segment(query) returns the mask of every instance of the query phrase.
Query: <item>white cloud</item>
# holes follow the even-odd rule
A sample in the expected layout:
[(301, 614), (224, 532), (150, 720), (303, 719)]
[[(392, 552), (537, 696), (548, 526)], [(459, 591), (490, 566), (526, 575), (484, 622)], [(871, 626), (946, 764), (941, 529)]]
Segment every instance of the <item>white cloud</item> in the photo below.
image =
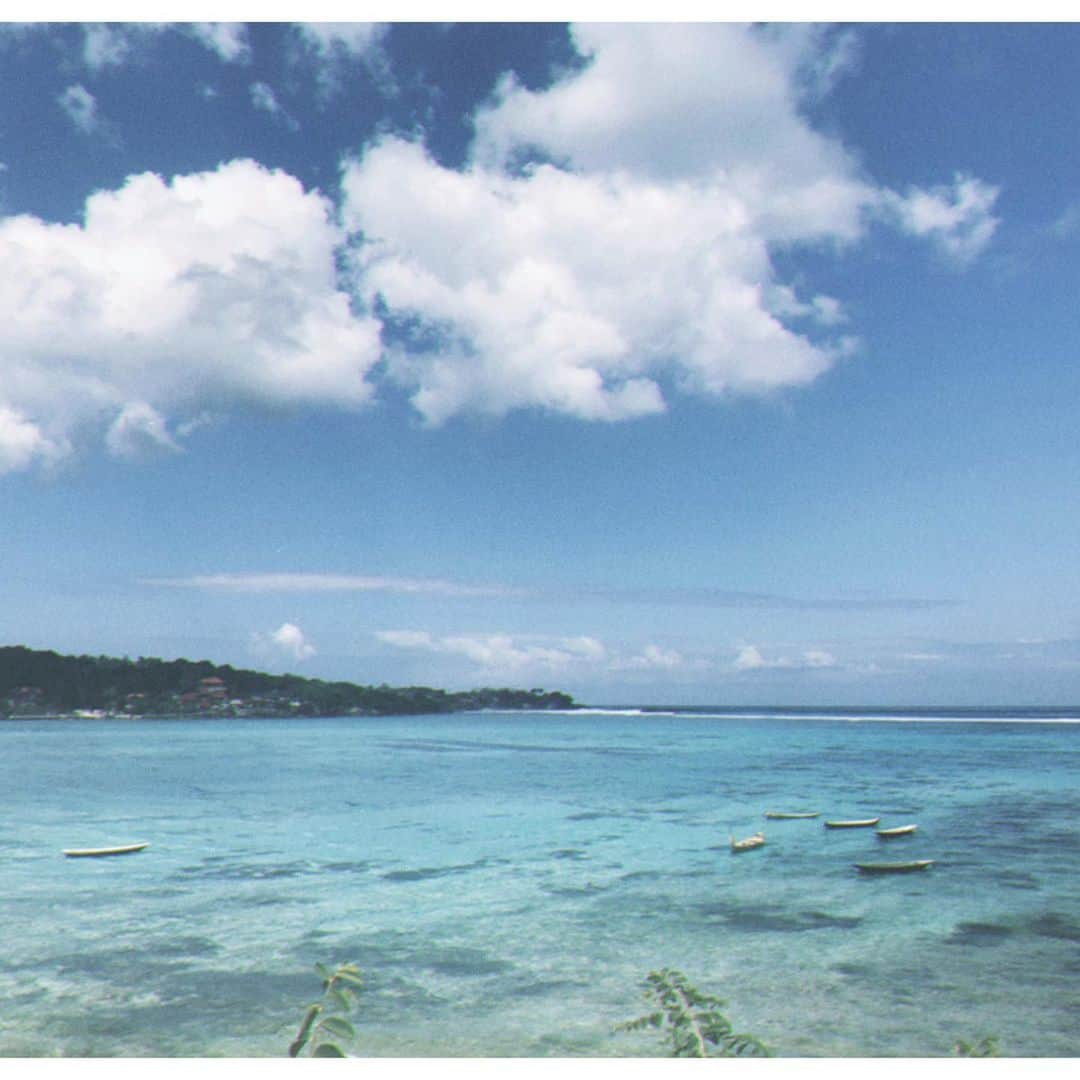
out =
[(513, 673), (528, 669), (548, 671), (563, 671), (577, 664), (595, 665), (608, 655), (602, 643), (591, 637), (573, 637), (555, 638), (544, 644), (520, 643), (507, 634), (463, 634), (436, 637), (424, 631), (391, 631), (376, 632), (375, 637), (384, 643), (398, 648), (425, 651), (464, 658), (487, 672)]
[(306, 45), (321, 56), (331, 56), (337, 52), (361, 58), (378, 46), (387, 29), (387, 24), (358, 22), (335, 23), (331, 22), (298, 24), (297, 29)]
[(502, 80), (493, 105), (477, 116), (476, 160), (504, 164), (524, 147), (537, 146), (587, 172), (626, 171), (638, 177), (671, 182), (704, 182), (722, 187), (770, 238), (856, 237), (860, 230), (859, 215), (870, 190), (860, 178), (854, 161), (840, 143), (814, 131), (800, 114), (800, 71), (820, 56), (821, 38), (795, 28), (762, 30), (731, 24), (596, 24), (574, 26), (571, 33), (578, 52), (593, 59), (586, 67), (547, 90), (529, 91), (508, 77)]
[(767, 659), (755, 645), (741, 646), (731, 666), (738, 672), (781, 669), (798, 670), (832, 668), (837, 666), (838, 662), (835, 656), (826, 650), (818, 649), (805, 650), (798, 657), (778, 656)]
[(136, 459), (155, 449), (177, 451), (181, 449), (169, 433), (164, 419), (153, 407), (143, 402), (127, 403), (106, 434), (106, 445), (113, 455), (121, 458)]
[(99, 72), (105, 68), (119, 66), (125, 62), (133, 47), (132, 34), (139, 32), (131, 26), (124, 26), (113, 24), (88, 24), (83, 26), (83, 61), (92, 72)]
[(67, 114), (76, 128), (85, 134), (92, 133), (101, 125), (95, 97), (82, 84), (76, 84), (66, 88), (57, 100), (61, 107)]
[(279, 628), (268, 635), (255, 634), (252, 641), (253, 650), (257, 655), (264, 656), (277, 655), (293, 661), (303, 661), (315, 656), (317, 651), (306, 638), (299, 626), (286, 621)]
[(700, 661), (690, 664), (684, 656), (676, 650), (666, 649), (650, 643), (638, 654), (614, 662), (611, 666), (613, 670), (635, 670), (676, 671), (690, 666), (701, 667)]
[(950, 186), (938, 186), (929, 190), (913, 188), (902, 196), (890, 191), (883, 196), (883, 207), (896, 217), (901, 227), (914, 235), (931, 239), (946, 255), (961, 265), (968, 264), (982, 252), (990, 241), (999, 223), (992, 213), (1000, 189), (975, 178), (958, 174)]
[(45, 436), (39, 427), (17, 412), (0, 405), (0, 474), (23, 469), (37, 461), (52, 462), (64, 457), (69, 449), (65, 444), (52, 441)]
[(298, 130), (299, 125), (296, 121), (279, 103), (273, 90), (267, 83), (259, 81), (252, 84), (249, 89), (253, 106), (256, 110), (264, 111), (279, 119), (293, 131)]
[(755, 670), (768, 666), (759, 650), (754, 646), (745, 646), (740, 649), (736, 658), (733, 663), (733, 667), (740, 671)]
[[(373, 393), (365, 378), (380, 353), (378, 324), (351, 313), (349, 297), (337, 288), (335, 258), (340, 236), (323, 196), (305, 191), (296, 179), (248, 161), (233, 161), (213, 171), (165, 179), (149, 173), (131, 177), (119, 190), (97, 192), (87, 200), (82, 224), (51, 224), (26, 214), (0, 220), (0, 410), (37, 430), (42, 446), (60, 447), (84, 429), (112, 425), (114, 444), (132, 431), (132, 402), (154, 411), (164, 424), (243, 402), (352, 408), (364, 405)], [(7, 453), (7, 461), (28, 463), (43, 453)]]
[(499, 585), (476, 585), (429, 579), (308, 573), (245, 573), (236, 574), (223, 573), (180, 578), (155, 578), (141, 579), (140, 583), (145, 585), (254, 593), (298, 592), (384, 592), (452, 597), (503, 597), (520, 595), (522, 591)]
[(469, 411), (497, 415), (519, 408), (540, 408), (591, 420), (622, 420), (662, 411), (672, 390), (708, 396), (758, 395), (809, 384), (853, 348), (853, 338), (830, 336), (845, 317), (838, 299), (820, 294), (801, 298), (792, 284), (779, 279), (772, 254), (793, 245), (827, 243), (837, 249), (860, 240), (869, 217), (885, 213), (904, 229), (926, 236), (960, 261), (969, 260), (990, 240), (994, 189), (973, 178), (958, 178), (953, 188), (896, 195), (874, 186), (841, 142), (812, 128), (802, 109), (808, 94), (821, 94), (853, 62), (855, 39), (797, 27), (603, 23), (572, 28), (574, 44), (587, 62), (543, 90), (529, 90), (506, 75), (488, 105), (477, 112), (470, 160), (463, 170), (442, 167), (417, 143), (389, 135), (373, 141), (344, 169), (342, 219), (352, 234), (355, 289), (367, 304), (384, 303), (390, 312), (388, 374), (411, 391), (414, 406), (432, 424)]
[(303, 50), (316, 61), (318, 85), (325, 96), (330, 97), (340, 89), (343, 82), (358, 63), (374, 78), (382, 93), (393, 93), (394, 81), (388, 60), (381, 46), (388, 29), (388, 24), (359, 22), (349, 23), (320, 22), (297, 24), (296, 31)]
[(148, 45), (170, 30), (176, 30), (194, 39), (213, 52), (224, 62), (245, 62), (251, 59), (246, 27), (239, 23), (195, 23), (129, 22), (84, 24), (82, 59), (87, 68), (95, 74), (142, 59)]
[(709, 666), (705, 660), (686, 658), (677, 651), (647, 643), (638, 653), (625, 653), (612, 649), (592, 636), (531, 636), (523, 639), (504, 634), (463, 634), (436, 636), (425, 631), (391, 630), (375, 632), (375, 637), (385, 644), (406, 650), (421, 651), (466, 659), (484, 673), (519, 674), (524, 672), (557, 673), (567, 676), (630, 671), (673, 672), (683, 670), (700, 670)]
[(836, 345), (816, 344), (792, 331), (767, 310), (761, 295), (772, 276), (765, 244), (748, 229), (741, 205), (721, 188), (669, 187), (619, 174), (591, 177), (543, 166), (520, 178), (476, 168), (464, 174), (438, 166), (415, 144), (391, 137), (369, 148), (363, 160), (347, 167), (343, 181), (347, 226), (366, 238), (356, 252), (357, 288), (369, 304), (379, 297), (398, 315), (414, 318), (439, 331), (443, 342), (435, 352), (399, 349), (392, 357), (391, 376), (414, 388), (413, 403), (434, 424), (462, 411), (496, 414), (534, 405), (586, 419), (619, 420), (661, 411), (666, 407), (658, 379), (667, 375), (691, 392), (757, 394), (810, 382), (830, 366)]
[(251, 52), (245, 25), (238, 23), (219, 23), (196, 23), (187, 28), (193, 36), (218, 55), (220, 59), (226, 62), (247, 62), (250, 58)]

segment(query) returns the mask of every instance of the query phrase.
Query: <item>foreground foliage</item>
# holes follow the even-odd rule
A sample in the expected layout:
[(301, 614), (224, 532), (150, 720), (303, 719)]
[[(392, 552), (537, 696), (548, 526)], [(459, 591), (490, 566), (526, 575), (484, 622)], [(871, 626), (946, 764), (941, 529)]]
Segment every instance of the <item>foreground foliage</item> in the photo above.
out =
[(650, 1028), (663, 1030), (669, 1043), (672, 1057), (766, 1057), (772, 1054), (756, 1036), (734, 1032), (731, 1022), (720, 1010), (727, 1003), (718, 997), (701, 991), (694, 987), (680, 971), (668, 968), (650, 973), (643, 983), (646, 998), (656, 1006), (650, 1013), (619, 1026), (618, 1030), (632, 1031)]
[(358, 990), (363, 986), (359, 970), (354, 964), (342, 964), (332, 971), (323, 964), (315, 964), (316, 970), (322, 978), (323, 996), (321, 1000), (312, 1004), (307, 1008), (296, 1037), (289, 1047), (289, 1056), (332, 1057), (347, 1057), (335, 1039), (355, 1039), (355, 1029), (346, 1016), (354, 1008)]
[(988, 1035), (973, 1043), (962, 1040), (958, 1040), (954, 1047), (953, 1052), (955, 1056), (968, 1057), (999, 1057), (1000, 1053), (997, 1036)]
[[(671, 968), (650, 972), (642, 984), (645, 996), (656, 1008), (635, 1020), (618, 1025), (616, 1031), (663, 1030), (672, 1057), (772, 1057), (770, 1049), (753, 1035), (734, 1032), (731, 1021), (720, 1011), (727, 1002), (694, 987), (682, 972)], [(345, 963), (332, 970), (320, 963), (314, 966), (322, 980), (323, 998), (307, 1007), (297, 1035), (287, 1050), (290, 1057), (348, 1057), (337, 1040), (355, 1040), (356, 1030), (346, 1016), (354, 1009), (362, 982), (360, 971), (355, 964)], [(953, 1055), (964, 1057), (996, 1057), (1000, 1055), (997, 1036), (988, 1035), (974, 1042), (959, 1039), (953, 1048)]]

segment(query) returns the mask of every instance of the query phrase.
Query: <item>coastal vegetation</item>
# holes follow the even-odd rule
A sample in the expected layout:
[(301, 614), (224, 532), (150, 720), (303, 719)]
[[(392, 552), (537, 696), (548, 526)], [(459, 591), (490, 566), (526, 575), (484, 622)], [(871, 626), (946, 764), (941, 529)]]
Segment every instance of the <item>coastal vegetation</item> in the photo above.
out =
[(308, 1056), (313, 1057), (347, 1057), (337, 1040), (355, 1038), (355, 1029), (346, 1016), (355, 1006), (357, 993), (362, 986), (361, 974), (355, 964), (345, 963), (332, 970), (321, 964), (316, 964), (316, 970), (322, 979), (323, 997), (307, 1007), (297, 1035), (287, 1050), (290, 1057)]
[[(721, 1010), (727, 1003), (717, 996), (698, 990), (679, 969), (666, 968), (650, 972), (641, 985), (651, 1009), (645, 1015), (619, 1025), (615, 1031), (630, 1032), (651, 1029), (660, 1031), (670, 1057), (683, 1058), (749, 1057), (773, 1057), (772, 1051), (757, 1037), (746, 1033), (736, 1033), (730, 1020)], [(342, 964), (332, 970), (319, 962), (315, 968), (322, 981), (323, 997), (307, 1007), (297, 1035), (287, 1050), (290, 1057), (347, 1057), (340, 1041), (352, 1042), (357, 1036), (355, 1027), (346, 1017), (356, 1006), (358, 993), (363, 984), (359, 968), (353, 963)], [(955, 1043), (952, 1054), (959, 1057), (998, 1057), (1000, 1053), (997, 1037), (990, 1035), (973, 1042), (961, 1039)]]
[(205, 661), (115, 658), (103, 656), (70, 656), (18, 646), (0, 647), (0, 716), (95, 715), (138, 716), (288, 716), (397, 715), (459, 712), (480, 709), (557, 709), (574, 707), (574, 699), (565, 693), (541, 689), (482, 688), (457, 693), (423, 686), (394, 687), (383, 684), (374, 686), (305, 678), (291, 674), (275, 675)]
[(644, 995), (652, 1007), (645, 1015), (621, 1025), (618, 1030), (633, 1031), (652, 1028), (662, 1032), (672, 1057), (767, 1057), (772, 1055), (765, 1045), (753, 1035), (735, 1032), (732, 1023), (721, 1010), (727, 1004), (723, 999), (698, 989), (677, 969), (666, 968), (649, 973), (643, 984)]

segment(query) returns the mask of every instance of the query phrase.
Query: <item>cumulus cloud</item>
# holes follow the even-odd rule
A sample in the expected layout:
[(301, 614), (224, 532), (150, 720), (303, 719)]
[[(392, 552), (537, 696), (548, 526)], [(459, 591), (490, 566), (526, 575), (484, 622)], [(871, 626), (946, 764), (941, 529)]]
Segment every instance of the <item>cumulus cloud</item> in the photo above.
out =
[(732, 665), (735, 671), (744, 672), (771, 669), (784, 669), (799, 670), (829, 668), (836, 667), (838, 662), (835, 656), (825, 650), (813, 649), (803, 651), (798, 657), (778, 656), (767, 659), (754, 644), (740, 647)]
[(700, 668), (707, 666), (707, 662), (700, 660), (689, 660), (677, 650), (667, 649), (650, 643), (638, 654), (614, 660), (610, 666), (612, 670), (641, 671), (665, 671), (670, 672), (690, 668)]
[(499, 415), (518, 408), (540, 408), (590, 420), (623, 420), (663, 411), (673, 391), (707, 396), (760, 395), (809, 384), (853, 349), (853, 338), (835, 335), (846, 315), (836, 297), (799, 294), (793, 283), (780, 280), (773, 254), (794, 245), (824, 242), (838, 249), (860, 240), (870, 217), (887, 213), (901, 228), (929, 238), (961, 262), (975, 257), (993, 233), (993, 189), (972, 178), (958, 178), (952, 188), (894, 194), (875, 187), (840, 141), (813, 129), (802, 110), (808, 93), (819, 94), (853, 62), (854, 41), (800, 28), (664, 24), (594, 24), (572, 28), (573, 43), (585, 62), (545, 89), (531, 90), (506, 75), (474, 120), (475, 136), (467, 166), (453, 170), (437, 163), (419, 142), (386, 135), (373, 141), (343, 170), (343, 221), (353, 235), (353, 286), (366, 303), (387, 310), (388, 375), (410, 389), (415, 408), (434, 425), (466, 411)]
[[(962, 266), (978, 256), (995, 233), (996, 187), (962, 174), (946, 186), (896, 193), (873, 184), (841, 141), (812, 127), (805, 106), (850, 68), (858, 54), (854, 32), (804, 27), (611, 23), (571, 29), (582, 62), (535, 91), (506, 76), (473, 118), (475, 137), (461, 169), (442, 166), (419, 142), (384, 133), (344, 164), (339, 207), (282, 173), (245, 160), (169, 181), (147, 173), (88, 198), (82, 224), (52, 224), (27, 215), (0, 219), (0, 408), (8, 418), (8, 469), (61, 454), (92, 428), (104, 432), (113, 451), (124, 455), (134, 439), (179, 443), (190, 417), (248, 402), (354, 408), (370, 400), (372, 372), (406, 388), (419, 415), (434, 425), (461, 414), (541, 409), (590, 421), (621, 421), (663, 412), (679, 394), (717, 398), (769, 395), (810, 384), (855, 348), (841, 300), (784, 278), (775, 255), (806, 243), (841, 252), (876, 218), (929, 241)], [(83, 59), (96, 71), (128, 61), (140, 33), (187, 32), (230, 63), (247, 56), (243, 28), (226, 24), (87, 26)], [(360, 63), (375, 71), (385, 26), (313, 24), (296, 29), (297, 50), (331, 71)], [(82, 131), (102, 130), (94, 95), (76, 83), (61, 102)], [(268, 83), (252, 86), (253, 105), (290, 122)]]
[(79, 224), (51, 224), (29, 215), (0, 218), (0, 404), (10, 436), (6, 462), (28, 462), (68, 443), (76, 433), (104, 424), (115, 452), (134, 437), (161, 436), (168, 420), (198, 416), (238, 402), (351, 408), (364, 405), (373, 393), (365, 377), (380, 354), (376, 321), (353, 315), (349, 297), (337, 287), (335, 258), (340, 236), (326, 200), (286, 174), (236, 160), (213, 171), (165, 179), (150, 173), (130, 177), (120, 189), (92, 194)]
[(355, 254), (356, 288), (370, 305), (379, 297), (395, 314), (437, 334), (441, 346), (428, 352), (400, 340), (390, 359), (391, 376), (414, 388), (413, 404), (433, 424), (465, 410), (499, 415), (515, 408), (537, 406), (591, 420), (619, 420), (662, 411), (666, 405), (658, 378), (669, 375), (686, 390), (708, 394), (761, 393), (810, 382), (830, 366), (837, 345), (816, 343), (789, 330), (764, 304), (761, 291), (772, 280), (766, 245), (746, 227), (740, 205), (718, 188), (671, 188), (625, 175), (589, 176), (542, 165), (519, 178), (477, 167), (463, 174), (438, 165), (416, 144), (390, 137), (371, 147), (362, 160), (348, 165), (343, 180), (347, 226), (365, 237)]
[(181, 450), (169, 433), (164, 419), (153, 407), (143, 402), (133, 402), (126, 405), (108, 430), (105, 443), (113, 455), (121, 458), (136, 459), (155, 449)]
[(247, 29), (242, 23), (199, 23), (191, 24), (188, 30), (197, 39), (226, 62), (248, 62), (251, 52), (247, 36)]
[(425, 631), (405, 630), (376, 631), (375, 637), (385, 644), (404, 650), (422, 651), (466, 659), (484, 673), (513, 675), (529, 671), (567, 675), (590, 673), (639, 671), (670, 672), (683, 669), (699, 669), (708, 665), (706, 661), (689, 660), (676, 651), (649, 643), (636, 653), (623, 653), (588, 635), (517, 638), (504, 634), (463, 634), (436, 636)]
[(820, 38), (795, 28), (763, 30), (730, 24), (595, 24), (573, 26), (573, 44), (590, 63), (546, 90), (530, 91), (506, 75), (499, 85), (493, 103), (477, 117), (474, 158), (490, 164), (507, 164), (533, 146), (590, 174), (620, 171), (670, 183), (704, 182), (721, 187), (760, 228), (773, 238), (856, 237), (860, 230), (859, 212), (870, 191), (842, 144), (813, 130), (800, 113), (801, 70), (820, 54)]
[(951, 186), (942, 185), (928, 190), (912, 189), (902, 196), (892, 191), (883, 195), (883, 206), (896, 217), (902, 228), (916, 236), (929, 238), (947, 256), (959, 264), (966, 265), (975, 259), (989, 243), (999, 223), (992, 213), (1000, 189), (972, 177), (957, 174)]
[(53, 462), (65, 456), (70, 451), (66, 443), (49, 440), (37, 426), (15, 411), (0, 405), (0, 474), (23, 469), (36, 462)]
[(558, 638), (545, 644), (516, 642), (511, 636), (498, 634), (433, 636), (426, 631), (377, 631), (375, 637), (384, 643), (398, 648), (425, 651), (463, 657), (484, 670), (496, 672), (518, 672), (524, 669), (563, 671), (576, 663), (585, 662), (594, 663), (607, 655), (602, 643), (590, 637), (576, 637)]
[(97, 130), (101, 123), (96, 100), (93, 94), (79, 83), (66, 88), (64, 92), (57, 98), (58, 103), (78, 130), (86, 134), (90, 134)]
[(253, 637), (253, 651), (260, 656), (276, 655), (282, 658), (297, 661), (304, 661), (316, 655), (317, 650), (309, 643), (300, 627), (290, 622), (285, 622), (278, 629), (267, 635), (257, 634)]

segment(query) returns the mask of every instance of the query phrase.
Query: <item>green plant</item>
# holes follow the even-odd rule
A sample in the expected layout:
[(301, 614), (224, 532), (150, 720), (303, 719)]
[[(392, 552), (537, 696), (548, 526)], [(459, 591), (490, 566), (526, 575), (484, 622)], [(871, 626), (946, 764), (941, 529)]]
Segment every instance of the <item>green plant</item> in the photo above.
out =
[(307, 1008), (296, 1037), (290, 1045), (288, 1052), (290, 1057), (298, 1057), (307, 1049), (309, 1057), (347, 1057), (336, 1041), (326, 1039), (327, 1034), (334, 1039), (354, 1039), (356, 1034), (352, 1023), (344, 1016), (355, 1007), (357, 991), (363, 986), (359, 970), (354, 964), (342, 964), (332, 971), (323, 964), (316, 964), (315, 968), (322, 980), (323, 998)]
[(997, 1036), (990, 1035), (982, 1037), (978, 1042), (970, 1043), (965, 1040), (958, 1040), (953, 1049), (953, 1055), (963, 1057), (995, 1057), (1000, 1056)]
[(672, 1057), (714, 1057), (771, 1056), (770, 1050), (753, 1035), (735, 1033), (729, 1020), (720, 1010), (727, 1003), (716, 996), (699, 991), (677, 970), (665, 968), (650, 973), (642, 984), (646, 999), (655, 1005), (655, 1009), (643, 1016), (618, 1026), (617, 1030), (630, 1031), (649, 1028), (664, 1029), (670, 1044)]

